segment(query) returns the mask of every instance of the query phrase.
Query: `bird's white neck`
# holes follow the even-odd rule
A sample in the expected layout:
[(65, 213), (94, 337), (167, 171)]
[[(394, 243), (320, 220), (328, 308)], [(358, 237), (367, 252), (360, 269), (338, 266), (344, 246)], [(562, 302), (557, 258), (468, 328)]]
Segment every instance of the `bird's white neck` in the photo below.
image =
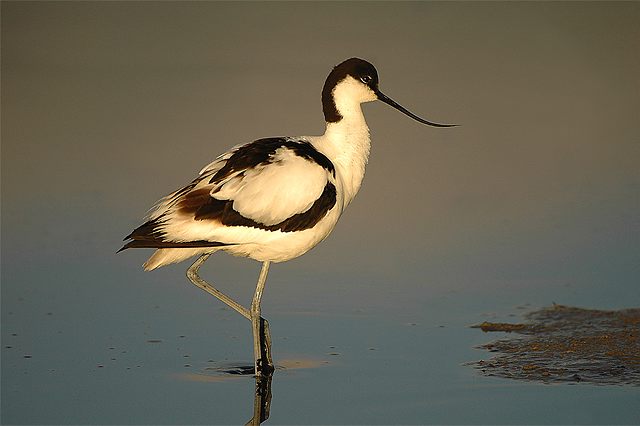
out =
[(333, 123), (327, 123), (325, 134), (315, 141), (317, 148), (325, 154), (333, 163), (339, 176), (339, 181), (343, 186), (344, 199), (343, 207), (347, 206), (353, 199), (360, 188), (364, 175), (370, 152), (370, 139), (369, 130), (363, 115), (360, 102), (335, 102), (342, 117), (340, 121)]

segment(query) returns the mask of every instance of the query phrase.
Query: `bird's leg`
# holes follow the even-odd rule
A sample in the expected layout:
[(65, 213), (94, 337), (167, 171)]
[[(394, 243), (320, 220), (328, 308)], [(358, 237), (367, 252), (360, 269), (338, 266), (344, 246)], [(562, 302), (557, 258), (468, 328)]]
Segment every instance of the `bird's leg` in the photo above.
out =
[(260, 274), (252, 302), (250, 312), (252, 324), (254, 347), (255, 375), (266, 374), (273, 372), (273, 365), (271, 357), (271, 342), (268, 322), (261, 317), (261, 300), (270, 264), (270, 261), (265, 261), (262, 266)]
[(269, 262), (264, 262), (262, 268), (250, 310), (249, 310), (202, 279), (198, 274), (199, 267), (209, 258), (210, 252), (199, 257), (187, 271), (187, 276), (193, 284), (210, 294), (214, 296), (252, 322), (252, 326), (254, 343), (254, 370), (256, 375), (260, 374), (267, 375), (273, 373), (273, 366), (271, 354), (271, 340), (268, 322), (260, 316), (260, 303), (268, 272), (269, 266)]
[(207, 260), (211, 253), (207, 253), (198, 258), (187, 271), (187, 276), (192, 283), (203, 290), (214, 296), (227, 305), (251, 321), (252, 317), (250, 311), (240, 304), (205, 281), (198, 275), (198, 271), (201, 265)]
[(264, 318), (260, 316), (261, 326), (261, 354), (261, 358), (267, 361), (268, 371), (263, 370), (263, 374), (266, 373), (270, 375), (274, 370), (271, 352), (271, 338), (269, 325), (268, 321)]

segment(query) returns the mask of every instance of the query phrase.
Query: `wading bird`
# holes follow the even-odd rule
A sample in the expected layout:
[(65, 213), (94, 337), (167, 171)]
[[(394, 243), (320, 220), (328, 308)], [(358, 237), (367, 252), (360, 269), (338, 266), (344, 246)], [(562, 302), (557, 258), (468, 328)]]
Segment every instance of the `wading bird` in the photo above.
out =
[[(321, 96), (327, 131), (322, 136), (276, 137), (260, 139), (231, 149), (203, 168), (191, 183), (160, 200), (152, 210), (144, 223), (126, 237), (127, 242), (119, 251), (130, 248), (157, 248), (143, 266), (147, 271), (196, 256), (200, 256), (186, 273), (192, 283), (213, 295), (252, 322), (255, 374), (270, 374), (273, 370), (268, 323), (261, 316), (261, 300), (270, 264), (290, 260), (305, 253), (327, 237), (360, 188), (370, 151), (370, 135), (361, 107), (361, 103), (379, 100), (393, 107), (419, 122), (436, 127), (449, 127), (454, 125), (432, 123), (415, 115), (379, 91), (378, 73), (373, 65), (363, 59), (351, 58), (334, 67), (326, 79)], [(262, 267), (249, 310), (200, 278), (198, 270), (211, 254), (220, 250), (261, 261)]]

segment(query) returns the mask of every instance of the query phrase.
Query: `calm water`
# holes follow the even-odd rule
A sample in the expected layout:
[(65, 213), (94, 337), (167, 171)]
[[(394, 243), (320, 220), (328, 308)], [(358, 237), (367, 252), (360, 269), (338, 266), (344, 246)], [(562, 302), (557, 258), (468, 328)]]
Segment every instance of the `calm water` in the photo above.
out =
[[(386, 286), (382, 283), (359, 281), (357, 272), (328, 285), (315, 276), (298, 277), (301, 288), (288, 295), (279, 285), (287, 272), (276, 266), (272, 272), (273, 281), (264, 308), (272, 326), (275, 363), (280, 366), (272, 381), (271, 424), (506, 423), (572, 424), (637, 423), (640, 415), (638, 387), (578, 385), (549, 385), (483, 377), (464, 363), (489, 357), (485, 351), (473, 348), (493, 338), (467, 326), (487, 319), (512, 321), (529, 308), (516, 305), (524, 300), (534, 306), (550, 294), (557, 300), (581, 300), (584, 289), (540, 285), (524, 290), (505, 285), (491, 290), (434, 291), (420, 303), (407, 302), (407, 306), (371, 306), (355, 297), (351, 287)], [(58, 281), (63, 269), (52, 264), (41, 278), (48, 283), (41, 292), (26, 285), (5, 293), (2, 317), (2, 357), (3, 423), (204, 424), (239, 424), (252, 418), (254, 382), (250, 376), (223, 376), (212, 369), (251, 363), (251, 338), (248, 322), (186, 282), (177, 269), (153, 278), (123, 266), (123, 271), (105, 270), (64, 282)], [(224, 263), (253, 266), (249, 261), (229, 261)], [(115, 258), (113, 262), (125, 266), (127, 259)], [(334, 293), (323, 297), (318, 286)], [(18, 278), (8, 277), (5, 282), (18, 282)], [(322, 296), (325, 309), (317, 307)]]
[[(263, 314), (271, 323), (275, 364), (269, 424), (640, 424), (640, 388), (631, 386), (551, 385), (482, 376), (467, 363), (491, 356), (479, 346), (497, 338), (468, 327), (481, 322), (520, 322), (525, 312), (556, 303), (600, 310), (640, 307), (639, 139), (640, 3), (376, 3), (60, 2), (2, 2), (2, 126), (1, 423), (6, 424), (241, 424), (253, 417), (254, 379), (218, 374), (216, 369), (252, 362), (249, 323), (186, 281), (186, 263), (145, 274), (140, 268), (149, 251), (115, 252), (155, 200), (191, 180), (199, 169), (232, 145), (266, 136), (320, 134), (323, 129), (319, 95), (331, 66), (353, 55), (368, 59), (378, 67), (383, 91), (411, 110), (435, 121), (461, 123), (461, 127), (443, 130), (423, 127), (380, 103), (363, 108), (372, 132), (372, 154), (362, 189), (330, 238), (302, 258), (272, 267), (263, 301)], [(258, 263), (219, 254), (202, 267), (203, 276), (247, 304), (259, 272)]]

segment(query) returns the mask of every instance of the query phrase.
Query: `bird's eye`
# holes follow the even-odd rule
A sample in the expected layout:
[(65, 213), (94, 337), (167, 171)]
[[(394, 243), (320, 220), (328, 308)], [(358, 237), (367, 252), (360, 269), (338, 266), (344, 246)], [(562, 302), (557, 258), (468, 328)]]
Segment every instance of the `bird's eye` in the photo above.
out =
[(365, 76), (361, 76), (360, 79), (363, 83), (367, 84), (371, 82), (372, 78), (370, 75), (363, 75)]

